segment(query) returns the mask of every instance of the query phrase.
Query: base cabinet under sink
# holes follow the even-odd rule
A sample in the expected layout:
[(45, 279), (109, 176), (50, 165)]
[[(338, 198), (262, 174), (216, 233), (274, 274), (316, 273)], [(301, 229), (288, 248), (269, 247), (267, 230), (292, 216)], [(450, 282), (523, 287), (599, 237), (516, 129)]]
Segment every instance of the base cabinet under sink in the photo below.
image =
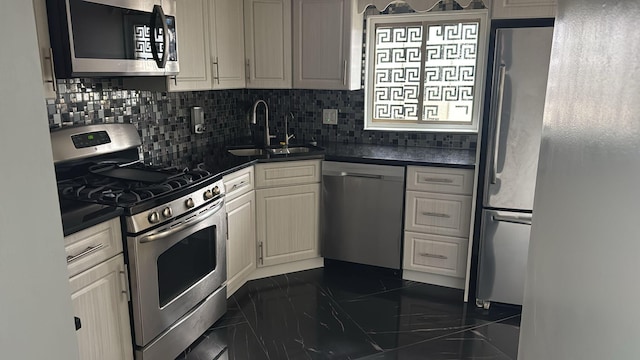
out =
[(266, 163), (256, 165), (256, 211), (257, 247), (258, 267), (263, 267), (316, 258), (320, 258), (319, 239), (320, 182), (321, 160), (302, 160), (277, 163)]
[(291, 186), (256, 190), (257, 215), (258, 253), (258, 267), (280, 264), (319, 257), (319, 245), (318, 240), (319, 223), (320, 183)]

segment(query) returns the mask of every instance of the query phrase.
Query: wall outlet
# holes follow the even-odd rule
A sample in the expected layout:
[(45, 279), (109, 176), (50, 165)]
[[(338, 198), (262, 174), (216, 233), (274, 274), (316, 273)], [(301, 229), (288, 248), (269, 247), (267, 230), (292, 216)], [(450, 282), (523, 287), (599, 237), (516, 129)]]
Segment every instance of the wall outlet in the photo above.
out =
[(338, 110), (336, 109), (323, 109), (323, 124), (333, 125), (337, 125), (338, 115)]

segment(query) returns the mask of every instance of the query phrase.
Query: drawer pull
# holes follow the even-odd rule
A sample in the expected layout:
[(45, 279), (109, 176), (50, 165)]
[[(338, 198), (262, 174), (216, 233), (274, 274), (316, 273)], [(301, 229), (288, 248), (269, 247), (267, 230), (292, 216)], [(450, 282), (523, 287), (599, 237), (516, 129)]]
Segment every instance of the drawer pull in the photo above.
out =
[(451, 216), (447, 214), (442, 213), (428, 212), (422, 212), (422, 215), (427, 216), (445, 218), (451, 218)]
[(247, 183), (244, 181), (240, 181), (242, 182), (237, 183), (232, 186), (231, 191), (235, 190), (240, 187), (244, 186)]
[(432, 258), (437, 259), (446, 260), (449, 258), (446, 256), (438, 254), (424, 253), (420, 253), (419, 255), (423, 257)]
[(99, 245), (93, 246), (88, 247), (83, 251), (76, 255), (73, 255), (67, 256), (67, 262), (68, 264), (83, 257), (95, 252), (103, 248), (104, 244), (100, 243)]
[(437, 183), (444, 183), (448, 184), (453, 183), (453, 180), (448, 178), (426, 178), (422, 179), (426, 182)]

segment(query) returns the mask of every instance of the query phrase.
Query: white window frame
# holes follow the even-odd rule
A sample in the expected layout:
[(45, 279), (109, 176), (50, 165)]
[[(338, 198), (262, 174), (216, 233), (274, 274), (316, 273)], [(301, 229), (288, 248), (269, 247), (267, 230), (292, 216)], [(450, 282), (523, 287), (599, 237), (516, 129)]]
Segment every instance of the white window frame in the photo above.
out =
[[(490, 22), (489, 24), (488, 10), (459, 10), (461, 11), (418, 13), (391, 15), (383, 15), (371, 16), (367, 18), (366, 52), (365, 71), (365, 119), (364, 130), (395, 131), (477, 133), (483, 112), (488, 40)], [(373, 95), (375, 58), (374, 54), (375, 38), (375, 29), (377, 25), (409, 23), (424, 23), (463, 22), (466, 21), (478, 21), (479, 25), (473, 105), (471, 121), (465, 123), (429, 121), (419, 120), (413, 123), (373, 121)], [(424, 87), (424, 83), (420, 85)]]

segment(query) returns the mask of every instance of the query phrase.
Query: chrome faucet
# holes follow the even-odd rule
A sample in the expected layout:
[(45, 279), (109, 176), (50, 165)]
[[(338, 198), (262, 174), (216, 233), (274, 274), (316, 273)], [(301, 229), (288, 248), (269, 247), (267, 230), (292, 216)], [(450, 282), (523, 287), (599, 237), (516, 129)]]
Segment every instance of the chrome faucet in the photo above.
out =
[(295, 119), (293, 112), (288, 112), (290, 113), (285, 116), (285, 135), (284, 140), (285, 138), (284, 145), (286, 147), (288, 147), (290, 138), (291, 139), (296, 137), (295, 136), (294, 134), (289, 135), (288, 132), (288, 121), (287, 123), (288, 117), (291, 117), (292, 121)]
[(267, 103), (263, 100), (257, 100), (254, 104), (252, 110), (252, 122), (253, 124), (257, 124), (257, 116), (256, 112), (257, 108), (260, 103), (264, 104), (265, 110), (265, 146), (269, 147), (271, 145), (270, 140), (271, 138), (275, 138), (275, 136), (273, 136), (269, 135), (269, 122), (268, 124), (269, 116), (268, 107)]

